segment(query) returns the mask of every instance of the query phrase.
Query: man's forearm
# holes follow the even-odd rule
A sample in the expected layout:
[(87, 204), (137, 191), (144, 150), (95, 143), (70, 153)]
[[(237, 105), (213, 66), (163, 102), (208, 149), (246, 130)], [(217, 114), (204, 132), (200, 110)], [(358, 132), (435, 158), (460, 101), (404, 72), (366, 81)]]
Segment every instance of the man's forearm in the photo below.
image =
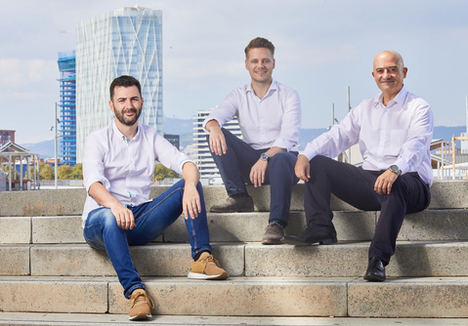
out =
[(199, 181), (200, 177), (198, 169), (194, 163), (190, 162), (185, 162), (182, 168), (182, 175), (186, 185), (192, 185), (196, 186)]
[(115, 197), (111, 195), (109, 191), (99, 182), (94, 182), (90, 187), (88, 193), (97, 203), (105, 207), (110, 208), (114, 207), (119, 204), (122, 205)]
[(220, 129), (220, 125), (219, 125), (218, 121), (213, 119), (213, 120), (208, 121), (205, 126), (205, 129), (210, 132), (211, 132), (213, 128)]

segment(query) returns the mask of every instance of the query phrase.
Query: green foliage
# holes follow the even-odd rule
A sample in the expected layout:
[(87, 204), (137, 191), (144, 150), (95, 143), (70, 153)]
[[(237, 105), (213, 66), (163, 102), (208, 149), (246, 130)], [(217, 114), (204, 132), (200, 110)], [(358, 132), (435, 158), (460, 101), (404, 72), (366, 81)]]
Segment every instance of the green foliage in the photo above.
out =
[(40, 164), (40, 178), (43, 180), (53, 180), (54, 178), (54, 168), (47, 164), (41, 163)]
[(167, 168), (162, 164), (160, 163), (156, 163), (155, 165), (154, 178), (157, 180), (163, 180), (166, 178), (177, 178), (180, 176), (175, 172)]
[(68, 165), (62, 165), (58, 167), (57, 171), (57, 175), (58, 179), (62, 180), (69, 179), (73, 179), (73, 168)]
[(72, 169), (72, 173), (73, 179), (83, 180), (81, 179), (83, 179), (82, 164), (83, 163), (77, 163)]

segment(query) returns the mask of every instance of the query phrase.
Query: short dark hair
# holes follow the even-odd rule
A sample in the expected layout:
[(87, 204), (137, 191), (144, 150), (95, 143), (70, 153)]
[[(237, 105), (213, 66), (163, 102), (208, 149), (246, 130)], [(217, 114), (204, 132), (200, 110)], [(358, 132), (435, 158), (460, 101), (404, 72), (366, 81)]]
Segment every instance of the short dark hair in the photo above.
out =
[(141, 96), (141, 86), (138, 80), (135, 78), (131, 76), (127, 75), (123, 75), (118, 77), (113, 80), (110, 86), (110, 99), (112, 100), (114, 93), (114, 88), (118, 86), (123, 87), (127, 87), (136, 86)]
[(266, 48), (270, 50), (273, 57), (275, 49), (274, 45), (268, 39), (260, 37), (255, 37), (257, 38), (252, 39), (246, 47), (244, 51), (247, 58), (249, 50), (255, 48)]

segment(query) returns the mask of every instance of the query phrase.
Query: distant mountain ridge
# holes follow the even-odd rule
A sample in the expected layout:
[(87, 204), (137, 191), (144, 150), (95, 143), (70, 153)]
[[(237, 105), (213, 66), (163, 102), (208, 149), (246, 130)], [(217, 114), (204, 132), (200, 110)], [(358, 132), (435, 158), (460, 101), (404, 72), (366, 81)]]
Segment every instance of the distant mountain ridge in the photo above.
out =
[[(180, 143), (181, 147), (185, 147), (193, 143), (192, 137), (193, 133), (193, 119), (185, 119), (165, 117), (164, 124), (164, 132), (168, 134), (176, 134), (180, 136)], [(22, 146), (30, 150), (31, 152), (39, 154), (43, 158), (54, 157), (54, 143), (53, 139), (34, 143), (19, 144)], [(448, 126), (436, 126), (434, 129), (433, 139), (443, 139), (450, 141), (453, 136), (459, 136), (461, 133), (466, 131), (466, 126), (456, 126), (452, 127)], [(299, 137), (299, 141), (301, 149), (304, 149), (307, 143), (327, 130), (326, 128), (305, 128), (300, 130)]]

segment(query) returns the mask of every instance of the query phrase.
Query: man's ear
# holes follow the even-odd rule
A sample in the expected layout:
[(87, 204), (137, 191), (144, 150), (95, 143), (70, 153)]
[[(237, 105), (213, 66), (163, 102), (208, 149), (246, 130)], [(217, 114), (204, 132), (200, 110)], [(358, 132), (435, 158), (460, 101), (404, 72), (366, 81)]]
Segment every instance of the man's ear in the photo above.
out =
[(114, 108), (112, 100), (109, 100), (109, 106), (112, 112), (115, 113), (114, 110)]
[(403, 78), (406, 78), (408, 69), (407, 67), (403, 67)]

